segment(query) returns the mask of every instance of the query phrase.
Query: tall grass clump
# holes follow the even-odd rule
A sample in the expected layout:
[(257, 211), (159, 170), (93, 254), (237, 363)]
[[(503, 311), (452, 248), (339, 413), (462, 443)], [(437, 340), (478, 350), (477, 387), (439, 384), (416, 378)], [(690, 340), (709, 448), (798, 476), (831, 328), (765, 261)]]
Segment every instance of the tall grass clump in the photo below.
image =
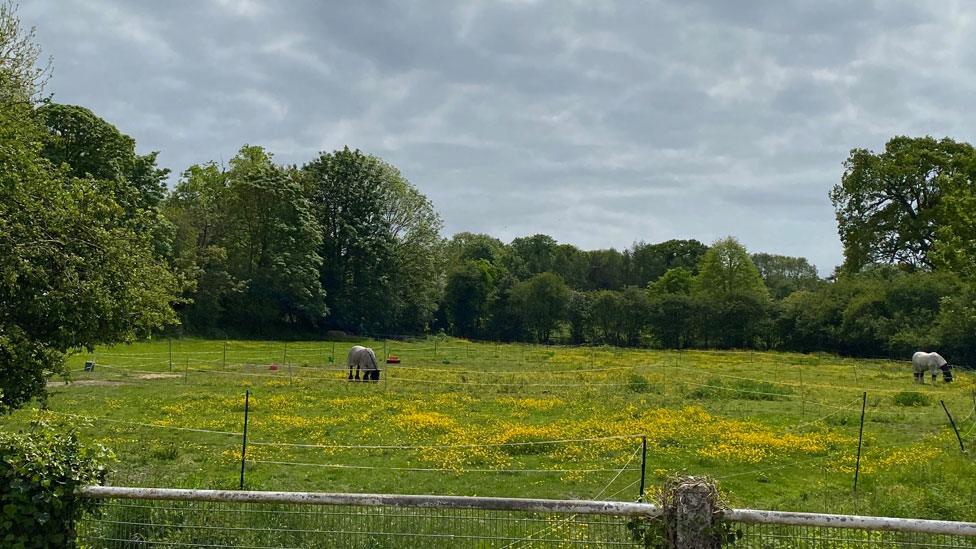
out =
[(932, 402), (932, 399), (927, 395), (923, 393), (915, 391), (902, 391), (894, 395), (893, 400), (895, 405), (909, 407), (929, 406)]

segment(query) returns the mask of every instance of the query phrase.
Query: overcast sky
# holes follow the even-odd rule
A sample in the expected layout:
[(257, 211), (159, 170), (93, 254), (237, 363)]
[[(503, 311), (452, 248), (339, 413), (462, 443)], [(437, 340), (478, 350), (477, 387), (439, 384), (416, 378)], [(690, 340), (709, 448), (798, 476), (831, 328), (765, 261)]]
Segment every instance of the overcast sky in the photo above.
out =
[(55, 61), (49, 90), (58, 102), (85, 105), (136, 139), (140, 151), (160, 150), (160, 164), (178, 173), (193, 163), (227, 160), (245, 143), (264, 145), (283, 163), (302, 164), (320, 153), (347, 145), (379, 156), (395, 165), (433, 202), (445, 221), (445, 236), (461, 231), (486, 232), (506, 240), (542, 232), (586, 249), (629, 246), (634, 242), (693, 237), (706, 242), (734, 234), (751, 250), (809, 257), (827, 275), (842, 257), (828, 191), (840, 178), (848, 151), (855, 146), (878, 150), (893, 134), (948, 136), (972, 142), (976, 119), (976, 39), (971, 6), (962, 1), (772, 1), (578, 2), (339, 2), (21, 0), (21, 19), (36, 27), (41, 46)]

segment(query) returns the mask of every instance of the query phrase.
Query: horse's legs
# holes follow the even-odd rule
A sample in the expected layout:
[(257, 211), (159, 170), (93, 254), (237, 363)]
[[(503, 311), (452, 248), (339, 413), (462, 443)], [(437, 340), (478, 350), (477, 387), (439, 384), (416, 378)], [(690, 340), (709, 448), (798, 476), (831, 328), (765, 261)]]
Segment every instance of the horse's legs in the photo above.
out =
[(349, 370), (347, 380), (351, 380), (350, 381), (353, 379), (352, 368), (352, 364), (349, 364), (348, 369)]
[(355, 380), (360, 380), (360, 367), (357, 363), (356, 370)]

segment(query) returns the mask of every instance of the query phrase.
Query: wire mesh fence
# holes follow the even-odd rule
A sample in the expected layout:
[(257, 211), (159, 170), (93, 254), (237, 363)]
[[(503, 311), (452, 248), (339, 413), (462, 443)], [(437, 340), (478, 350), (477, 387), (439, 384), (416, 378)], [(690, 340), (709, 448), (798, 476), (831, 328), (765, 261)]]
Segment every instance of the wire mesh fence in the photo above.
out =
[[(226, 491), (89, 487), (82, 492), (101, 501), (100, 511), (84, 519), (78, 526), (78, 543), (84, 547), (245, 547), (249, 548), (388, 547), (416, 546), (421, 547), (640, 547), (632, 529), (644, 531), (648, 523), (664, 530), (661, 508), (644, 503), (437, 496)], [(732, 534), (734, 548), (836, 548), (857, 547), (976, 548), (976, 523), (731, 509), (713, 517), (721, 522), (700, 530), (706, 534), (718, 531)], [(678, 514), (676, 520), (698, 525), (694, 516)]]
[(731, 530), (741, 534), (741, 538), (736, 541), (733, 547), (751, 549), (770, 549), (789, 548), (812, 549), (875, 547), (884, 548), (976, 548), (976, 538), (957, 535), (904, 531), (869, 530), (770, 524), (754, 524), (728, 523)]
[(202, 547), (299, 548), (340, 547), (499, 547), (633, 547), (634, 543), (626, 526), (627, 517), (454, 508), (388, 507), (182, 501), (113, 500), (105, 501), (98, 516), (87, 519), (79, 525), (79, 543), (83, 546), (112, 548), (186, 546)]

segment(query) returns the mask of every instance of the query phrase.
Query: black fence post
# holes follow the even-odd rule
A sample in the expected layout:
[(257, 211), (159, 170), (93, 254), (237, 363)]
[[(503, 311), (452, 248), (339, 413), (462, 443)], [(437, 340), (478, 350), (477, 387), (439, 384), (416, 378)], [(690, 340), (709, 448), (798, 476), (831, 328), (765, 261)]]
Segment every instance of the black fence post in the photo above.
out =
[(647, 439), (645, 434), (642, 438), (642, 448), (641, 471), (638, 502), (642, 502), (644, 498), (645, 483), (646, 473), (646, 461)]
[(866, 392), (864, 392), (862, 396), (862, 409), (860, 423), (859, 436), (857, 454), (853, 490), (856, 498), (859, 475), (859, 465), (861, 453), (863, 437), (863, 431), (866, 403)]
[(242, 446), (241, 466), (240, 475), (240, 489), (244, 490), (245, 471), (247, 436), (248, 422), (249, 400), (249, 390), (246, 390), (245, 396), (244, 417), (244, 422)]
[(961, 451), (965, 452), (963, 441), (959, 433), (955, 423), (943, 400), (940, 400), (940, 404), (941, 404), (950, 422), (950, 424), (956, 436), (960, 446)]

